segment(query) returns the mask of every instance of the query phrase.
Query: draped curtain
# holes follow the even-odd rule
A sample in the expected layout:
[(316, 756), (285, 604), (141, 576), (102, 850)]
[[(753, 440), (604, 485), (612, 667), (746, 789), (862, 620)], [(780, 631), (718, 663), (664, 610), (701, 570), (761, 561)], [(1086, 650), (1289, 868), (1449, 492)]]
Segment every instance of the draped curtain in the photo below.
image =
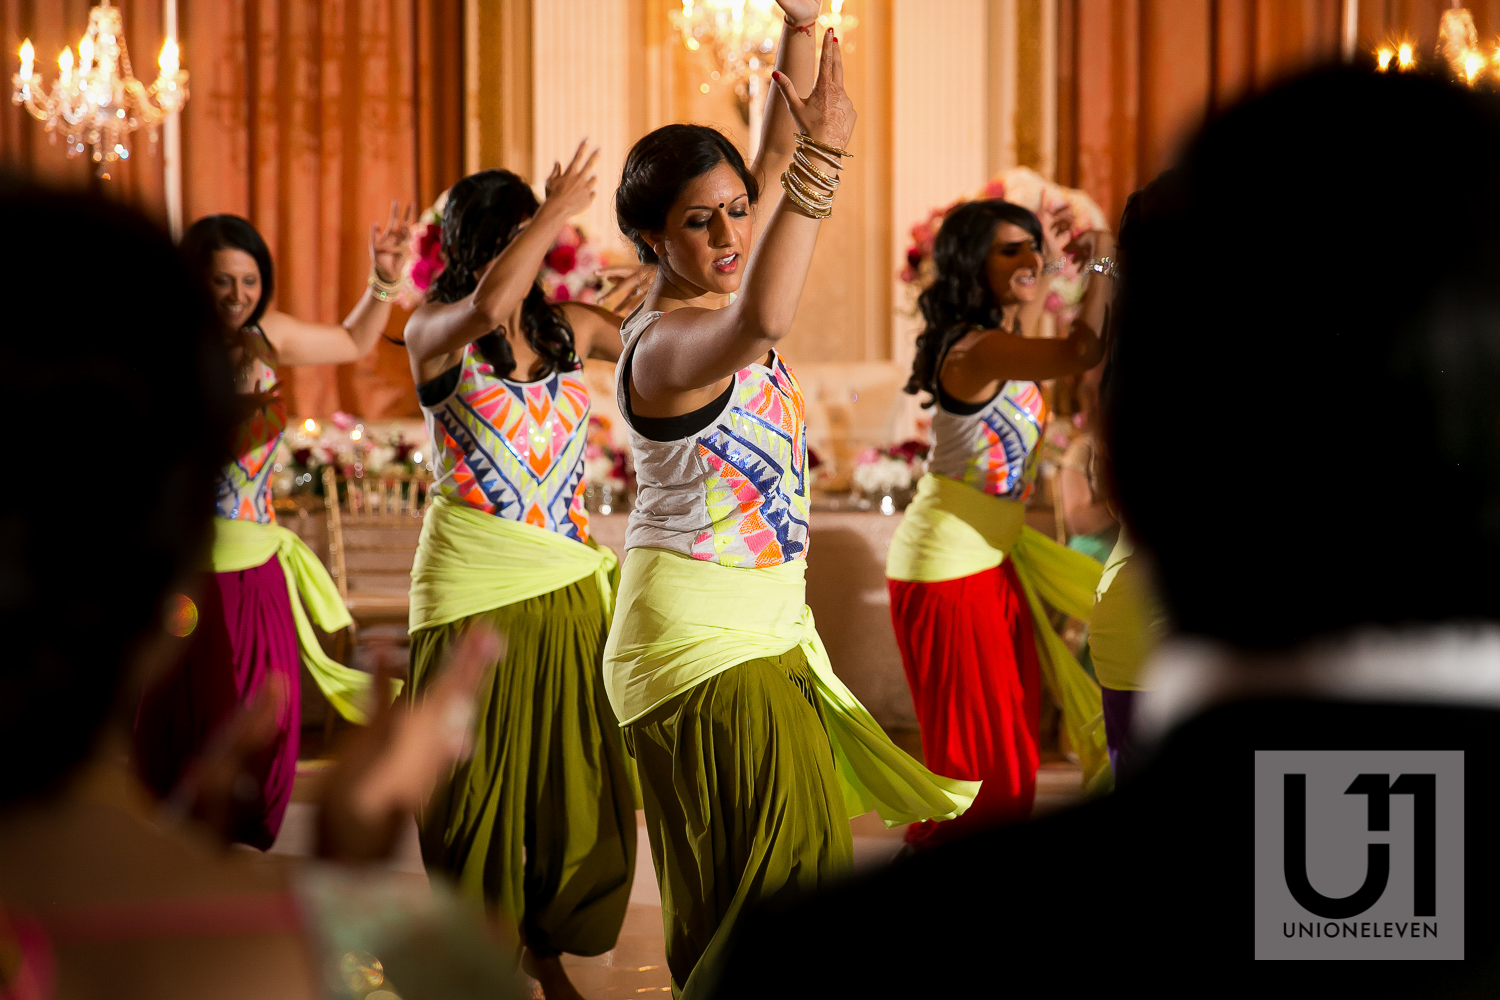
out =
[[(1345, 0), (1058, 0), (1058, 181), (1087, 190), (1115, 220), (1129, 193), (1166, 168), (1183, 140), (1210, 114), (1296, 70), (1340, 58)], [(1408, 38), (1425, 54), (1435, 49), (1439, 19), (1449, 0), (1359, 0), (1358, 45), (1365, 54), (1383, 40)], [(1467, 3), (1486, 47), (1500, 36), (1500, 0), (1477, 0)]]
[[(223, 211), (248, 217), (267, 240), (276, 269), (276, 307), (300, 319), (336, 323), (351, 309), (367, 285), (369, 225), (385, 219), (392, 198), (424, 207), (462, 175), (462, 9), (451, 0), (178, 0), (183, 66), (189, 70), (191, 95), (182, 116), (184, 221)], [(418, 413), (404, 349), (383, 341), (372, 354), (351, 366), (285, 369), (289, 406), (294, 414), (321, 417), (341, 409), (369, 419)], [(141, 134), (130, 162), (114, 168), (108, 181), (99, 180), (86, 158), (68, 162), (36, 123), (5, 100), (0, 109), (0, 165), (49, 181), (94, 186), (163, 217), (161, 159)], [(75, 44), (86, 26), (89, 0), (0, 0), (0, 34), (6, 45), (5, 81), (15, 70), (11, 61), (23, 35), (36, 42), (38, 65), (49, 83), (56, 73), (55, 56), (65, 43)], [(137, 0), (122, 5), (136, 76), (152, 79), (162, 34), (161, 0)], [(407, 314), (397, 309), (387, 333), (398, 339)]]

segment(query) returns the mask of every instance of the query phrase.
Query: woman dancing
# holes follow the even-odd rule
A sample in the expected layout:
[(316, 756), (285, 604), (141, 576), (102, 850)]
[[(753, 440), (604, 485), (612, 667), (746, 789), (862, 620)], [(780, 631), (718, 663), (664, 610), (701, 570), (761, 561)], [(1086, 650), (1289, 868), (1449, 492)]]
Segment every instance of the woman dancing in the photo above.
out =
[(275, 842), (292, 790), (300, 736), (300, 659), (334, 707), (350, 721), (364, 721), (360, 698), (369, 685), (369, 675), (338, 665), (322, 651), (308, 616), (329, 632), (350, 625), (350, 617), (325, 567), (294, 533), (276, 525), (270, 494), (271, 461), (287, 425), (287, 412), (279, 390), (278, 369), (284, 366), (338, 364), (356, 361), (372, 350), (390, 318), (390, 302), (407, 257), (411, 209), (400, 215), (394, 202), (385, 227), (372, 226), (370, 237), (371, 270), (365, 292), (341, 325), (309, 323), (269, 307), (276, 283), (269, 249), (250, 221), (231, 215), (208, 216), (195, 222), (184, 235), (181, 250), (206, 279), (226, 329), (249, 415), (239, 426), (235, 442), (236, 461), (224, 470), (218, 485), (212, 569), (198, 596), (196, 635), (183, 662), (145, 693), (134, 725), (134, 757), (142, 777), (160, 796), (169, 797), (232, 712), (269, 682), (281, 686), (276, 738), (252, 763), (258, 787), (237, 802), (234, 838), (264, 850)]
[[(642, 138), (630, 152), (615, 201), (621, 228), (659, 275), (642, 308), (626, 321), (616, 397), (630, 430), (640, 491), (628, 528), (619, 603), (606, 654), (606, 688), (637, 762), (662, 904), (667, 958), (675, 993), (689, 999), (710, 993), (733, 925), (748, 908), (812, 891), (848, 871), (852, 855), (848, 818), (878, 808), (888, 824), (959, 815), (974, 795), (974, 784), (935, 777), (896, 748), (833, 673), (805, 602), (808, 500), (804, 406), (799, 385), (775, 346), (791, 327), (822, 219), (829, 215), (855, 113), (843, 87), (842, 61), (831, 30), (825, 36), (816, 86), (801, 100), (814, 71), (812, 32), (819, 4), (779, 0), (787, 15), (775, 78), (784, 99), (768, 103), (760, 156), (752, 168), (720, 133), (702, 126), (668, 125)], [(752, 252), (754, 211), (763, 176), (778, 175), (784, 190)]]
[[(994, 199), (963, 204), (946, 218), (933, 246), (938, 277), (919, 299), (925, 322), (907, 391), (932, 393), (934, 442), (928, 469), (893, 539), (886, 563), (892, 618), (921, 727), (926, 763), (940, 771), (984, 781), (973, 807), (957, 822), (913, 826), (907, 840), (923, 847), (990, 825), (1027, 819), (1033, 806), (1037, 765), (1041, 674), (1063, 710), (1066, 730), (1083, 764), (1086, 790), (1105, 788), (1109, 780), (1098, 690), (1054, 631), (1039, 598), (1073, 617), (1088, 618), (1100, 569), (1098, 561), (1059, 545), (1025, 526), (1025, 500), (1033, 488), (1036, 449), (1047, 413), (1038, 381), (1085, 371), (1099, 362), (1110, 282), (1093, 275), (1079, 316), (1066, 339), (1023, 338), (1015, 321), (1023, 305), (1035, 297), (1042, 269), (1043, 226), (1032, 211)], [(1108, 233), (1090, 231), (1069, 245), (1072, 252), (1107, 258), (1113, 244)]]
[(594, 159), (584, 143), (566, 170), (554, 166), (541, 206), (525, 181), (507, 170), (489, 170), (462, 179), (448, 193), (440, 238), (446, 266), (406, 328), (406, 341), (420, 400), (433, 441), (437, 482), (419, 542), (411, 593), (411, 690), (415, 698), (471, 624), (484, 624), (509, 637), (508, 654), (480, 691), (475, 754), (440, 785), (420, 820), (424, 860), (456, 878), (466, 892), (518, 923), (525, 947), (524, 966), (551, 999), (577, 996), (559, 961), (563, 952), (593, 956), (613, 948), (625, 916), (633, 874), (636, 829), (634, 792), (617, 721), (602, 691), (602, 653), (614, 600), (618, 564), (611, 550), (592, 541), (583, 501), (584, 452), (591, 400), (581, 376), (582, 358), (617, 359), (620, 351), (619, 319), (603, 308), (570, 302), (550, 306), (535, 279), (562, 225), (594, 200)]

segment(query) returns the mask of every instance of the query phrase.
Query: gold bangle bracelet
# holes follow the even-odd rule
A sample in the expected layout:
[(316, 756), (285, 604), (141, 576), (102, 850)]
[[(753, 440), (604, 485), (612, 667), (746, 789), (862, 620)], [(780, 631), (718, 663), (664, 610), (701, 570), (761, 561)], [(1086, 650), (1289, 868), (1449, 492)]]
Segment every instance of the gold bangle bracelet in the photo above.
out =
[(831, 208), (833, 203), (833, 193), (819, 190), (813, 185), (793, 166), (786, 172), (789, 180), (803, 197), (816, 207), (821, 208)]
[(837, 176), (828, 174), (814, 166), (803, 150), (799, 148), (794, 151), (794, 162), (831, 192), (841, 183), (841, 178)]
[(823, 208), (815, 207), (796, 191), (789, 179), (789, 172), (783, 172), (781, 179), (782, 186), (788, 200), (805, 215), (816, 220), (828, 219), (831, 215), (831, 207)]
[(831, 216), (831, 209), (820, 209), (808, 203), (799, 195), (783, 179), (783, 188), (789, 202), (805, 216), (820, 220)]
[(386, 281), (379, 274), (377, 269), (372, 267), (367, 283), (372, 295), (379, 301), (384, 302), (393, 298), (400, 292), (400, 281)]
[(819, 209), (831, 209), (833, 202), (832, 194), (816, 191), (794, 170), (789, 170), (785, 173), (789, 183), (796, 187), (800, 195), (810, 204)]
[(823, 143), (804, 133), (798, 132), (794, 138), (797, 142), (806, 144), (831, 156), (841, 158), (852, 157), (852, 153), (838, 147)]

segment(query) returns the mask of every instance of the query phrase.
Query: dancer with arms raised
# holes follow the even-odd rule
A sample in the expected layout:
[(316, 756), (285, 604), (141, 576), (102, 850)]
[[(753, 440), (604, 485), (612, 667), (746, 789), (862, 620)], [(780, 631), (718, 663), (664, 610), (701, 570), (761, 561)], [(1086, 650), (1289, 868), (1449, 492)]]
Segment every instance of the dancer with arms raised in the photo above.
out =
[[(930, 392), (934, 409), (932, 457), (888, 552), (887, 573), (893, 623), (920, 722), (926, 761), (940, 771), (984, 781), (974, 808), (954, 823), (915, 825), (907, 834), (913, 845), (928, 846), (989, 826), (1028, 819), (1035, 796), (1041, 683), (1044, 678), (1063, 711), (1065, 727), (1084, 766), (1086, 789), (1107, 789), (1110, 778), (1098, 689), (1053, 630), (1040, 599), (1078, 618), (1089, 617), (1100, 564), (1025, 527), (1025, 501), (1032, 491), (1046, 408), (1038, 381), (1084, 372), (1102, 360), (1105, 313), (1113, 294), (1111, 280), (1092, 271), (1081, 311), (1066, 338), (1023, 337), (1019, 314), (1039, 293), (1046, 233), (1036, 214), (1009, 202), (986, 200), (962, 205), (946, 217), (934, 243), (937, 277), (919, 300), (925, 322), (906, 392)], [(1083, 233), (1066, 249), (1108, 271), (1112, 238), (1105, 232)]]
[[(759, 156), (751, 168), (724, 136), (707, 127), (671, 124), (646, 136), (631, 150), (616, 198), (617, 216), (643, 261), (659, 265), (656, 284), (622, 330), (626, 348), (617, 372), (617, 399), (629, 426), (641, 491), (629, 524), (619, 603), (606, 654), (607, 689), (637, 761), (663, 908), (667, 958), (676, 994), (691, 998), (710, 993), (731, 931), (748, 908), (798, 897), (846, 873), (852, 857), (848, 818), (875, 808), (891, 823), (958, 815), (973, 797), (976, 785), (936, 777), (898, 750), (833, 673), (805, 603), (808, 508), (806, 429), (801, 389), (776, 347), (790, 329), (823, 218), (829, 215), (856, 113), (844, 89), (841, 57), (832, 31), (825, 33), (816, 85), (804, 101), (814, 70), (815, 2), (780, 1), (788, 16), (774, 77), (782, 96), (769, 101)], [(757, 196), (765, 179), (779, 177), (783, 189), (757, 243), (753, 231)]]
[(465, 891), (519, 925), (526, 952), (522, 962), (552, 1000), (578, 996), (559, 963), (562, 952), (594, 956), (613, 948), (626, 912), (635, 856), (635, 799), (620, 732), (602, 688), (601, 661), (618, 573), (614, 553), (592, 541), (581, 497), (590, 397), (581, 375), (583, 357), (615, 360), (620, 354), (619, 319), (604, 308), (571, 302), (549, 305), (535, 278), (562, 225), (594, 200), (594, 159), (583, 143), (566, 169), (555, 165), (540, 206), (526, 181), (506, 170), (488, 170), (462, 179), (449, 191), (442, 226), (443, 270), (406, 328), (406, 343), (433, 444), (436, 480), (413, 571), (410, 620), (412, 697), (433, 683), (439, 664), (473, 624), (508, 635), (508, 654), (480, 691), (474, 755), (441, 784), (420, 819), (424, 860), (457, 879)]

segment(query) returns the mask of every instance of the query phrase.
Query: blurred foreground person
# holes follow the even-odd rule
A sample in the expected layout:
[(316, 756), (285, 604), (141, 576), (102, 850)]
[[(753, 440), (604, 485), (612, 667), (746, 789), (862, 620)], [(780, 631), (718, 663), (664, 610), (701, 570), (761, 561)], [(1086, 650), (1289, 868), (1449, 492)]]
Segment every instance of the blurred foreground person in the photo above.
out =
[[(197, 619), (194, 587), (209, 551), (214, 490), (242, 410), (219, 321), (202, 282), (164, 235), (134, 214), (103, 200), (0, 187), (0, 214), (29, 238), (0, 247), (0, 264), (20, 291), (18, 310), (36, 315), (62, 301), (100, 322), (76, 324), (62, 348), (27, 317), (0, 329), (0, 421), (20, 428), (45, 413), (48, 437), (72, 461), (107, 460), (117, 427), (140, 435), (167, 428), (153, 462), (133, 467), (128, 517), (100, 517), (97, 494), (88, 490), (0, 492), (0, 625), (8, 643), (0, 668), (0, 996), (22, 1000), (83, 997), (142, 998), (363, 996), (382, 982), (405, 998), (515, 996), (514, 974), (477, 921), (440, 888), (340, 866), (300, 865), (224, 850), (236, 827), (233, 804), (245, 782), (255, 788), (257, 756), (277, 739), (278, 715), (290, 692), (275, 679), (215, 733), (188, 780), (192, 794), (179, 805), (218, 828), (166, 817), (125, 763), (132, 716), (143, 684), (180, 662)], [(496, 637), (474, 633), (417, 708), (377, 710), (371, 725), (353, 733), (321, 799), (320, 851), (339, 861), (373, 860), (389, 853), (400, 825), (462, 750), (483, 665), (495, 656)], [(107, 281), (58, 265), (89, 245), (108, 246), (113, 254)], [(152, 291), (122, 298), (119, 287)]]
[[(1175, 635), (1158, 654), (1137, 715), (1155, 755), (1120, 793), (1070, 812), (939, 849), (746, 927), (720, 985), (723, 996), (989, 995), (1010, 984), (1021, 966), (1052, 972), (1066, 995), (1140, 985), (1155, 995), (1267, 995), (1496, 996), (1500, 937), (1491, 898), (1500, 886), (1500, 864), (1488, 846), (1498, 817), (1493, 777), (1500, 769), (1500, 252), (1500, 111), (1494, 99), (1434, 79), (1346, 70), (1317, 73), (1256, 98), (1208, 125), (1188, 148), (1161, 206), (1130, 246), (1118, 304), (1118, 362), (1108, 433), (1116, 486), (1137, 556), (1152, 559)], [(1257, 822), (1277, 814), (1255, 795), (1256, 768), (1267, 751), (1463, 751), (1463, 820), (1445, 819), (1466, 840), (1464, 895), (1441, 875), (1456, 848), (1422, 843), (1422, 802), (1394, 786), (1365, 802), (1356, 786), (1296, 810), (1289, 790), (1282, 818), (1261, 839), (1282, 863), (1256, 868)], [(1316, 912), (1270, 926), (1271, 941), (1327, 935), (1385, 958), (1407, 953), (1390, 916), (1370, 934), (1369, 884), (1384, 888), (1387, 878), (1405, 929), (1464, 939), (1464, 962), (1256, 961), (1264, 892), (1323, 896)], [(1295, 862), (1339, 808), (1349, 810), (1348, 833), (1313, 867)], [(1440, 872), (1435, 903), (1423, 901), (1424, 855)], [(1227, 522), (1237, 531), (1234, 552), (1203, 543)], [(1160, 433), (1165, 409), (1184, 414), (1170, 443)], [(1324, 239), (1311, 259), (1305, 253), (1309, 219)]]

